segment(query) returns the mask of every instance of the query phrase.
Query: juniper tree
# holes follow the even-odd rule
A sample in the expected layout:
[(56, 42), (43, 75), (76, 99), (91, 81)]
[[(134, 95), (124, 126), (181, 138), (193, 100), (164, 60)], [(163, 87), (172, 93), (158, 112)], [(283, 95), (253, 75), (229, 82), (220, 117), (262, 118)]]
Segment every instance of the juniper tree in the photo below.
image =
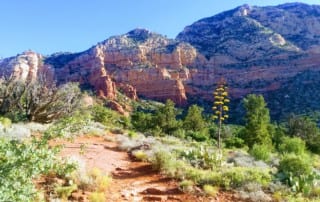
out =
[(268, 129), (270, 125), (270, 119), (269, 110), (266, 106), (266, 104), (263, 96), (259, 95), (249, 94), (243, 101), (245, 109), (246, 109), (245, 121), (246, 121), (245, 127), (245, 131), (242, 137), (250, 148), (255, 144), (270, 145), (271, 145), (272, 142), (270, 133)]

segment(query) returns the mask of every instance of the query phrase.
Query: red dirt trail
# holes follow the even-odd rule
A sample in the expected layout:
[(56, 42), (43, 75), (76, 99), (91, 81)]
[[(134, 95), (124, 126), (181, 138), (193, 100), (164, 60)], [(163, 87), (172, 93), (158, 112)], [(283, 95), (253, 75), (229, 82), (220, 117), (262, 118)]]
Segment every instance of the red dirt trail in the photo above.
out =
[[(80, 136), (70, 142), (58, 140), (52, 144), (63, 144), (64, 146), (60, 154), (62, 156), (67, 158), (71, 156), (76, 156), (84, 160), (89, 170), (93, 168), (98, 168), (102, 171), (108, 173), (113, 177), (110, 185), (106, 191), (106, 202), (134, 202), (155, 201), (178, 202), (227, 202), (240, 201), (233, 197), (231, 193), (220, 193), (215, 197), (209, 197), (197, 194), (183, 193), (178, 187), (178, 182), (164, 176), (153, 170), (150, 164), (145, 162), (136, 162), (129, 158), (127, 152), (118, 150), (117, 143), (109, 141), (102, 137)], [(88, 201), (86, 197), (88, 193), (82, 193), (82, 196), (75, 201)], [(113, 134), (109, 134), (111, 138), (115, 136)]]

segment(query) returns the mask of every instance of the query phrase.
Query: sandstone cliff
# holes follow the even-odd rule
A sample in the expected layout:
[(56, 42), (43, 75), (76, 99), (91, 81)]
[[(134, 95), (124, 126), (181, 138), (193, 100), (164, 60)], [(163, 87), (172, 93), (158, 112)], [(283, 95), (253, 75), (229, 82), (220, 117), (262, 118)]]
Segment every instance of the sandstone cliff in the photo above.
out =
[[(144, 29), (136, 29), (122, 35), (112, 37), (83, 52), (75, 53), (60, 53), (45, 57), (33, 52), (26, 52), (14, 57), (0, 61), (0, 76), (12, 74), (16, 78), (24, 80), (33, 80), (41, 68), (53, 68), (55, 77), (60, 84), (69, 81), (78, 81), (83, 88), (90, 88), (95, 90), (99, 96), (112, 100), (116, 100), (118, 91), (124, 93), (128, 98), (136, 100), (140, 97), (163, 101), (170, 98), (179, 105), (184, 105), (201, 100), (210, 102), (217, 81), (223, 77), (229, 83), (232, 100), (237, 100), (249, 93), (260, 93), (266, 96), (273, 114), (279, 116), (288, 111), (280, 109), (282, 99), (286, 101), (285, 109), (307, 103), (303, 111), (320, 109), (320, 105), (313, 102), (316, 97), (312, 96), (308, 93), (302, 95), (292, 103), (287, 98), (297, 93), (309, 92), (309, 88), (314, 92), (320, 91), (315, 87), (320, 81), (320, 77), (314, 76), (320, 72), (320, 6), (314, 6), (298, 3), (292, 3), (276, 6), (260, 7), (244, 5), (208, 18), (202, 19), (187, 27), (174, 39), (169, 39), (163, 36)], [(310, 86), (302, 91), (298, 89), (300, 85)], [(302, 111), (297, 107), (293, 107), (291, 111)], [(235, 102), (233, 107), (237, 108), (239, 103)], [(113, 106), (120, 107), (113, 102)]]

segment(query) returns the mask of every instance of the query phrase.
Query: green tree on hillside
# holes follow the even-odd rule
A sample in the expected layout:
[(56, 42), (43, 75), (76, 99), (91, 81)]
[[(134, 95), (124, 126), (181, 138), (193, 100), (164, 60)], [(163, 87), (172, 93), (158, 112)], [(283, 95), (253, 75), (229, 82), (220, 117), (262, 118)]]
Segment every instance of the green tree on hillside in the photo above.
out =
[(199, 131), (203, 130), (203, 129), (205, 126), (205, 121), (202, 115), (203, 110), (204, 109), (196, 105), (193, 105), (189, 107), (186, 117), (184, 119), (183, 126), (186, 130)]
[(178, 111), (175, 107), (175, 105), (173, 101), (169, 100), (167, 100), (164, 106), (162, 106), (156, 111), (153, 121), (155, 125), (156, 126), (161, 129), (161, 131), (167, 134), (171, 134), (178, 129), (180, 125), (179, 121), (177, 121), (176, 116), (178, 115)]
[(270, 119), (269, 110), (266, 106), (265, 100), (264, 99), (262, 95), (258, 95), (250, 94), (244, 100), (244, 106), (246, 110), (246, 114), (245, 119), (246, 122), (243, 137), (242, 137), (251, 149), (254, 144), (267, 145), (271, 145), (272, 143), (271, 137), (270, 133), (268, 129), (270, 125)]
[(289, 117), (288, 124), (288, 134), (292, 137), (299, 137), (305, 141), (308, 149), (313, 152), (316, 153), (320, 154), (320, 131), (318, 127), (317, 126), (316, 122), (312, 121), (310, 118), (306, 117), (301, 117), (293, 115)]

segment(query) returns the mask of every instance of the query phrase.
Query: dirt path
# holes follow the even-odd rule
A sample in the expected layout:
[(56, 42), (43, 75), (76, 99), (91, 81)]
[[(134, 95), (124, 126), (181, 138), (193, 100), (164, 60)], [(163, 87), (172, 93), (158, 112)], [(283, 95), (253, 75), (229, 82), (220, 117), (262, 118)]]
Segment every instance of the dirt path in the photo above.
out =
[(117, 144), (106, 140), (102, 137), (93, 137), (81, 136), (83, 137), (78, 137), (71, 142), (62, 142), (65, 146), (60, 155), (65, 157), (76, 156), (85, 160), (89, 168), (98, 168), (105, 172), (110, 173), (113, 178), (111, 184), (106, 192), (107, 197), (106, 201), (115, 202), (119, 202), (162, 201), (175, 202), (179, 201), (184, 202), (229, 201), (235, 201), (230, 194), (220, 194), (215, 198), (210, 198), (203, 196), (198, 196), (184, 193), (179, 190), (177, 182), (161, 175), (153, 170), (150, 164), (143, 162), (135, 162), (131, 160), (126, 152), (120, 151), (117, 148)]

